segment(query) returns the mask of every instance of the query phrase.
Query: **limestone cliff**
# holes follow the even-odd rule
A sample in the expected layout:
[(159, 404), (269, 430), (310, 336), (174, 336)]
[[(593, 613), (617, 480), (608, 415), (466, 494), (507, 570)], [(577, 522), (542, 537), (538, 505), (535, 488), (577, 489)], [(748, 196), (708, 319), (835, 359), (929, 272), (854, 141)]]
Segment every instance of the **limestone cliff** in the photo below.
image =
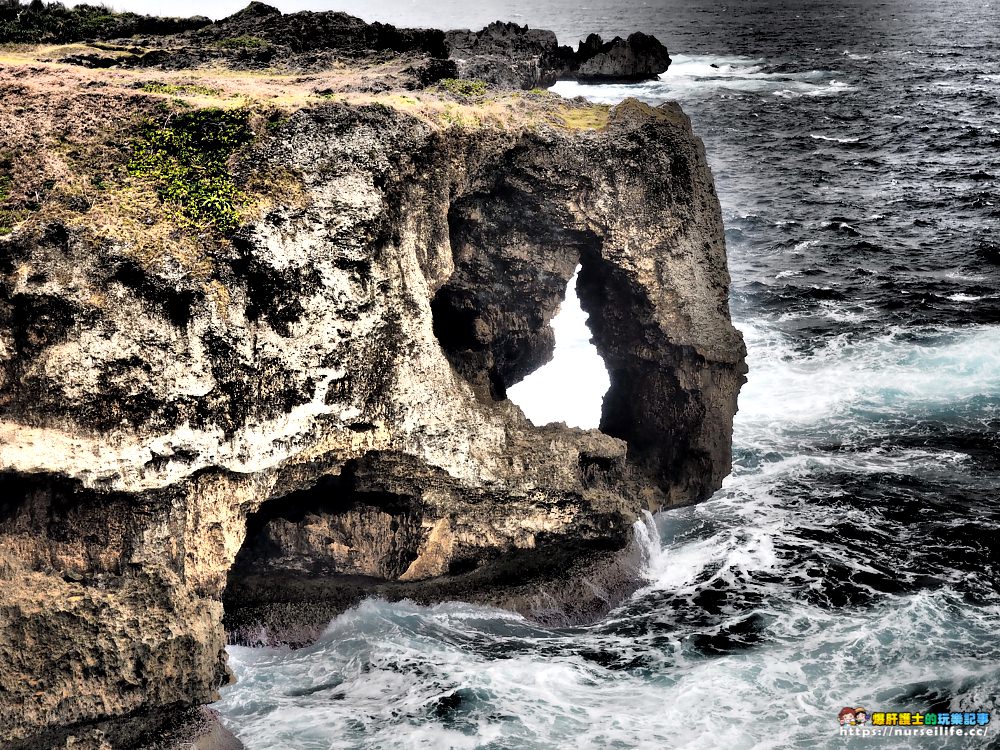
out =
[[(375, 67), (336, 67), (300, 77), (251, 75), (216, 66), (178, 72), (133, 68), (93, 71), (60, 61), (66, 51), (49, 47), (6, 52), (0, 71), (0, 443), (0, 740), (25, 747), (50, 746), (138, 746), (166, 715), (211, 701), (227, 678), (224, 642), (306, 641), (334, 614), (370, 593), (428, 601), (455, 598), (492, 603), (553, 623), (592, 620), (635, 587), (637, 554), (630, 542), (640, 511), (699, 501), (716, 489), (729, 468), (731, 425), (744, 370), (742, 341), (729, 321), (727, 269), (719, 207), (701, 144), (680, 108), (627, 102), (611, 109), (563, 101), (551, 95), (492, 92), (445, 84), (410, 92), (371, 93)], [(552, 355), (551, 320), (577, 263), (582, 265), (578, 291), (612, 378), (599, 432), (530, 424), (504, 392)]]

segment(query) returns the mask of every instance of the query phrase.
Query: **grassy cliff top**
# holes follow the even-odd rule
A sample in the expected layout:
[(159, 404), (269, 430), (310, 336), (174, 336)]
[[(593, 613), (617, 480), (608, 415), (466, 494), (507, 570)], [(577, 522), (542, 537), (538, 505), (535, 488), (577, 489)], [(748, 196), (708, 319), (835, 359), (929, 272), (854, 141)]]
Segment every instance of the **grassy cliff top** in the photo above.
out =
[(335, 104), (387, 107), (420, 120), (433, 129), (514, 133), (545, 128), (568, 131), (600, 130), (607, 126), (610, 108), (562, 99), (548, 92), (495, 90), (478, 81), (444, 79), (417, 90), (401, 88), (409, 61), (395, 58), (336, 65), (316, 73), (296, 74), (271, 69), (248, 71), (213, 65), (181, 70), (137, 67), (91, 68), (78, 63), (94, 55), (139, 54), (109, 44), (0, 45), (0, 239), (24, 229), (40, 231), (55, 221), (98, 242), (119, 245), (143, 265), (168, 262), (194, 278), (211, 279), (211, 250), (240, 224), (253, 220), (277, 202), (292, 204), (303, 199), (301, 176), (281, 170), (250, 168), (239, 158), (270, 138), (280, 138), (280, 126), (296, 110)]
[(327, 70), (311, 73), (291, 73), (282, 69), (240, 70), (216, 65), (182, 70), (136, 67), (90, 67), (77, 63), (91, 55), (103, 57), (131, 54), (113, 45), (76, 43), (61, 45), (0, 45), (0, 88), (29, 88), (32, 95), (48, 96), (53, 100), (83, 94), (99, 93), (106, 99), (137, 96), (179, 107), (242, 107), (295, 109), (333, 100), (353, 104), (379, 103), (408, 112), (432, 124), (469, 126), (480, 123), (506, 127), (532, 127), (543, 123), (574, 129), (600, 128), (606, 125), (608, 107), (567, 100), (543, 90), (517, 91), (494, 89), (480, 81), (446, 78), (418, 89), (405, 76), (411, 61), (405, 58), (353, 65), (336, 63)]

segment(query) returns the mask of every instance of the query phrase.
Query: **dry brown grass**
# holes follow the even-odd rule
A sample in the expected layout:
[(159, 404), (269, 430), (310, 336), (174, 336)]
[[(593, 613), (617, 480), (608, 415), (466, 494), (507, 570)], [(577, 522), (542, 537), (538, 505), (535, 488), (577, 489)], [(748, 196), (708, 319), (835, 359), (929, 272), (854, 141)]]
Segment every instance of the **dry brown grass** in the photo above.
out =
[(329, 70), (311, 74), (294, 74), (280, 70), (240, 71), (217, 67), (175, 71), (118, 68), (94, 70), (54, 61), (70, 52), (107, 52), (85, 45), (67, 45), (60, 47), (0, 47), (0, 66), (15, 66), (57, 89), (80, 89), (90, 86), (101, 86), (109, 94), (135, 92), (144, 88), (146, 97), (194, 107), (213, 107), (271, 106), (291, 111), (329, 101), (338, 101), (356, 105), (378, 103), (409, 113), (439, 127), (474, 127), (485, 125), (510, 129), (539, 126), (540, 122), (571, 129), (594, 129), (607, 126), (606, 106), (572, 104), (547, 92), (492, 92), (468, 102), (458, 101), (445, 90), (369, 92), (397, 79), (409, 62), (404, 60), (354, 67), (334, 62)]
[(606, 105), (572, 106), (562, 105), (556, 115), (556, 116), (563, 127), (570, 130), (598, 130), (608, 127), (610, 107)]

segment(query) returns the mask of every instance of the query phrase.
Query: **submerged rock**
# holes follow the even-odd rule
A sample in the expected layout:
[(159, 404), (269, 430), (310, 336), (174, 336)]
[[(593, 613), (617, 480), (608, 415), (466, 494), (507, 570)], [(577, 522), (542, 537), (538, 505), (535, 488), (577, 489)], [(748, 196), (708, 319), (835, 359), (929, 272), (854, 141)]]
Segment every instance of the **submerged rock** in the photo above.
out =
[[(184, 720), (191, 707), (212, 701), (228, 679), (224, 642), (306, 644), (334, 614), (372, 594), (430, 602), (456, 598), (511, 608), (547, 623), (593, 621), (636, 587), (642, 556), (632, 530), (644, 511), (696, 502), (710, 496), (729, 470), (732, 420), (745, 369), (742, 341), (729, 319), (727, 270), (720, 209), (701, 143), (676, 104), (653, 108), (632, 100), (611, 109), (535, 94), (457, 94), (444, 89), (402, 90), (410, 53), (300, 77), (44, 66), (22, 50), (25, 62), (0, 78), (0, 134), (0, 249), (0, 738), (15, 747), (80, 746), (85, 735), (118, 749)], [(611, 377), (599, 431), (532, 425), (505, 393), (553, 354), (551, 319), (578, 264), (580, 299)], [(257, 23), (275, 15), (257, 6), (232, 23)]]

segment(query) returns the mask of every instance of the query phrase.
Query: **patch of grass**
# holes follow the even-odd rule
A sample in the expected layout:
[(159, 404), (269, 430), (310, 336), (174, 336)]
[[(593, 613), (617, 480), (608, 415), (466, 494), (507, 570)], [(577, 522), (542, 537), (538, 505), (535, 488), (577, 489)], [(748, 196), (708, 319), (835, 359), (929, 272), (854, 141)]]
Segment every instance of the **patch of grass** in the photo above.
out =
[(139, 85), (139, 89), (148, 93), (154, 93), (175, 96), (182, 96), (187, 95), (191, 96), (218, 97), (222, 94), (221, 89), (193, 84), (169, 84), (157, 82), (146, 82)]
[[(10, 157), (4, 156), (0, 161), (0, 204), (4, 204), (11, 199), (13, 184), (13, 177), (11, 172), (12, 163)], [(20, 213), (10, 206), (0, 205), (0, 237), (9, 234), (13, 231), (13, 225), (18, 222)]]
[(0, 207), (0, 236), (5, 236), (12, 233), (15, 226), (30, 216), (31, 211), (22, 207)]
[(0, 208), (0, 236), (4, 236), (13, 232), (13, 225), (17, 223), (18, 217), (14, 211)]
[(213, 227), (224, 234), (232, 232), (239, 223), (241, 210), (248, 198), (237, 184), (228, 168), (229, 157), (252, 140), (253, 135), (249, 122), (249, 112), (243, 109), (229, 110), (210, 108), (172, 116), (165, 122), (148, 120), (141, 125), (132, 145), (132, 154), (126, 169), (131, 176), (151, 180), (161, 200), (176, 209), (181, 217), (197, 227)]
[(288, 122), (290, 118), (285, 113), (275, 112), (266, 121), (265, 128), (269, 133), (274, 134), (280, 131)]
[(446, 104), (439, 114), (439, 121), (447, 127), (474, 128), (481, 125), (481, 120), (475, 111), (470, 111), (470, 108), (463, 107), (450, 104)]
[(217, 42), (216, 46), (226, 49), (235, 50), (257, 50), (267, 48), (271, 46), (269, 42), (259, 37), (248, 35), (239, 36), (223, 39)]
[(484, 81), (477, 79), (453, 79), (452, 78), (439, 80), (439, 85), (443, 90), (458, 96), (469, 98), (484, 96), (488, 90), (488, 84)]
[(590, 106), (571, 108), (565, 107), (555, 114), (563, 127), (572, 130), (597, 130), (606, 128), (609, 121), (610, 106), (605, 105), (590, 105)]

